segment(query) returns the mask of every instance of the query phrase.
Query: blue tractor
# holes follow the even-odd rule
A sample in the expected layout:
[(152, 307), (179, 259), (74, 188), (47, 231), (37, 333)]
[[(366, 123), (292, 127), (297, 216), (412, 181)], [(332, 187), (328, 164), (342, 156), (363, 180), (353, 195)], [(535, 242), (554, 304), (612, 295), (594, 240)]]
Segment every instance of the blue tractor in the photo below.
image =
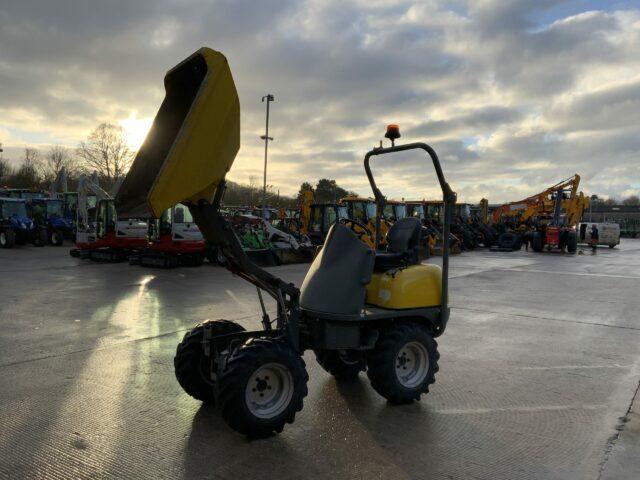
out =
[(63, 199), (33, 199), (28, 205), (29, 215), (36, 224), (36, 228), (42, 241), (58, 247), (63, 244), (64, 239), (74, 240), (75, 236), (75, 227), (74, 222), (65, 215), (65, 211)]
[(0, 188), (0, 197), (13, 198), (21, 199), (25, 200), (29, 202), (34, 199), (39, 198), (45, 198), (44, 192), (28, 188), (8, 188)]
[(12, 248), (15, 244), (22, 245), (28, 243), (32, 243), (37, 246), (41, 246), (43, 243), (34, 222), (27, 215), (26, 201), (24, 199), (8, 198), (0, 198), (0, 248)]

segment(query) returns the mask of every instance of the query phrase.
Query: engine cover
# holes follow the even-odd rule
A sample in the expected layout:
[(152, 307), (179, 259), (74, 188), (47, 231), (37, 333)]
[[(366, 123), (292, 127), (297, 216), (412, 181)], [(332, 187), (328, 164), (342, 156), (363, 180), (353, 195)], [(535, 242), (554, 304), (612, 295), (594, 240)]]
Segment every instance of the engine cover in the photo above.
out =
[(429, 264), (421, 264), (395, 269), (382, 273), (374, 273), (371, 280), (366, 289), (366, 303), (375, 306), (392, 309), (401, 309), (418, 308), (439, 306), (441, 304), (442, 272), (440, 266)]

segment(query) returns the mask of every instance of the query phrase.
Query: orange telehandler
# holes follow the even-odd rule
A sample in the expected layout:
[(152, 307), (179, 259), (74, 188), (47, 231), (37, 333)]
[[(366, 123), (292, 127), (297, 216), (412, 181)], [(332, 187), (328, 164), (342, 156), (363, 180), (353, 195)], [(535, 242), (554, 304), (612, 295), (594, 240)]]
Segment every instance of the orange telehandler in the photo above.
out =
[(546, 247), (549, 251), (555, 247), (573, 254), (577, 248), (576, 226), (580, 220), (584, 211), (589, 205), (589, 200), (583, 193), (578, 191), (580, 176), (576, 174), (571, 177), (561, 181), (539, 193), (519, 201), (504, 204), (495, 209), (492, 214), (493, 224), (504, 223), (516, 231), (525, 232), (531, 229), (531, 243), (534, 251), (540, 252)]

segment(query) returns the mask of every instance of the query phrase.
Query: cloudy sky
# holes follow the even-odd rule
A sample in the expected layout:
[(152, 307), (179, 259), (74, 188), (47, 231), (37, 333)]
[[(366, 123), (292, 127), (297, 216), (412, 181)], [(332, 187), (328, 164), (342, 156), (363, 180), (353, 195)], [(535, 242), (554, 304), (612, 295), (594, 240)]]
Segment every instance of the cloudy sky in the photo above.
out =
[[(264, 128), (263, 94), (273, 93), (269, 183), (284, 193), (294, 193), (302, 181), (328, 177), (353, 190), (369, 193), (361, 161), (364, 153), (382, 138), (386, 123), (400, 123), (404, 141), (428, 141), (439, 151), (448, 180), (464, 201), (476, 201), (485, 195), (492, 202), (520, 199), (577, 172), (583, 176), (582, 188), (590, 194), (625, 196), (640, 189), (640, 1), (455, 0), (451, 1), (357, 0), (1, 0), (0, 5), (0, 137), (6, 157), (18, 162), (23, 146), (76, 145), (102, 120), (124, 125), (132, 146), (140, 142), (163, 97), (162, 79), (167, 70), (201, 46), (209, 46), (227, 55), (239, 90), (242, 112), (242, 148), (229, 177), (246, 183), (252, 175), (261, 178), (263, 146), (259, 138)], [(433, 171), (419, 155), (402, 155), (376, 164), (382, 190), (391, 197), (419, 198), (435, 196)]]

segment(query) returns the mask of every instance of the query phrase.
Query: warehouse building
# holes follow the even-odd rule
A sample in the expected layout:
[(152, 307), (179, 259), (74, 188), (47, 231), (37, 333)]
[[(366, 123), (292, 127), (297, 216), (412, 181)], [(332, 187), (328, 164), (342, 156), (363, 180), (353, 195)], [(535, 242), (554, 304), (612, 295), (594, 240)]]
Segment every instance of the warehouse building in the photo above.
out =
[(640, 236), (640, 205), (609, 205), (601, 204), (597, 202), (593, 202), (589, 210), (585, 212), (583, 219), (588, 221), (601, 222), (617, 222), (620, 226), (621, 232), (621, 236), (635, 238)]

